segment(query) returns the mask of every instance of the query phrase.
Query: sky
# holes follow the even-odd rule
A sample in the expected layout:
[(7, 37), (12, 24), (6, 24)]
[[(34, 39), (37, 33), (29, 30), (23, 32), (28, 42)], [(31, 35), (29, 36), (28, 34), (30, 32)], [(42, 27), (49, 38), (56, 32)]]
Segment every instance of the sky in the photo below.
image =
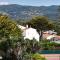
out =
[(0, 5), (4, 5), (13, 4), (25, 5), (34, 6), (45, 6), (56, 5), (60, 5), (60, 0), (0, 0)]

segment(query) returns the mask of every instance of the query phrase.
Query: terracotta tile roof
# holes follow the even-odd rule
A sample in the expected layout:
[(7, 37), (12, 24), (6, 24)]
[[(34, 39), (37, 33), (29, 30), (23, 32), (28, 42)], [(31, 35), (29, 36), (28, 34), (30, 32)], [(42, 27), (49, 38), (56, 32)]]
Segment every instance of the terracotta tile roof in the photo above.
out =
[(57, 38), (60, 38), (60, 36), (57, 36)]
[(60, 36), (56, 36), (55, 38), (60, 39)]

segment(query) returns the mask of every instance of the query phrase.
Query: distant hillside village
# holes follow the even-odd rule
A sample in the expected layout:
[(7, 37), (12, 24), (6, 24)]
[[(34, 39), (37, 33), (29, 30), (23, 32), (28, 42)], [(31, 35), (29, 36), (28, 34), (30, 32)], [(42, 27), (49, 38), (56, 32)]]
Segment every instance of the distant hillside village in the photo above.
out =
[[(28, 27), (28, 25), (24, 26), (18, 25), (19, 29), (20, 27), (23, 32), (22, 35), (23, 33), (24, 39), (31, 39), (29, 40), (36, 39), (38, 42), (39, 40), (40, 34), (38, 33), (36, 29), (31, 27), (32, 26)], [(45, 39), (59, 43), (59, 42), (56, 41), (60, 41), (60, 36), (56, 34), (58, 33), (53, 30), (54, 31), (50, 30), (47, 30), (49, 31), (44, 31), (43, 34), (42, 39), (44, 40)]]

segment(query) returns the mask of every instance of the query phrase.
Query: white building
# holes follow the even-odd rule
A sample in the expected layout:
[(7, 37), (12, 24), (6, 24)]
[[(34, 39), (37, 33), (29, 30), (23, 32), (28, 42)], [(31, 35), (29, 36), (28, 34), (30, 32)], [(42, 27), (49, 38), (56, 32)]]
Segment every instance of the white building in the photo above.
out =
[(34, 38), (35, 39), (38, 41), (39, 41), (39, 35), (37, 31), (35, 31), (37, 30), (33, 28), (29, 28), (27, 29), (23, 32), (24, 38), (24, 39), (28, 39), (27, 38), (31, 40)]
[(23, 31), (24, 40), (25, 39), (30, 39), (28, 40), (37, 39), (35, 40), (39, 41), (39, 35), (36, 29), (32, 28), (31, 26), (29, 29), (27, 24), (26, 27), (19, 25), (18, 27), (22, 29)]
[(27, 28), (21, 25), (17, 25), (18, 27), (19, 28), (23, 31)]

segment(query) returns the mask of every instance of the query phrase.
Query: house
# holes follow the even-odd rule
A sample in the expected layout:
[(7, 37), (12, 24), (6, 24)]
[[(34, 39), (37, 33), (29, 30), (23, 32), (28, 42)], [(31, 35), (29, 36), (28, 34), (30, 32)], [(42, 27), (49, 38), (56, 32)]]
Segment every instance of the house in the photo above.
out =
[(60, 43), (60, 36), (57, 35), (57, 32), (51, 31), (46, 31), (44, 32), (43, 33), (43, 39), (46, 39), (52, 41), (50, 42)]
[(43, 32), (43, 39), (52, 40), (53, 40), (53, 38), (57, 36), (57, 32), (55, 32), (50, 30), (48, 31)]
[(39, 35), (36, 29), (29, 27), (31, 28), (26, 29), (23, 33), (26, 33), (24, 35), (24, 39), (28, 39), (27, 38), (31, 40), (34, 38), (35, 39), (38, 41), (39, 41)]
[(58, 36), (54, 37), (55, 42), (56, 41), (60, 40), (60, 36), (56, 35)]
[[(36, 39), (38, 42), (39, 40), (39, 36), (40, 36), (36, 29), (32, 28), (33, 27), (28, 27), (28, 25), (26, 25), (26, 27), (19, 25), (18, 24), (19, 29), (20, 27), (23, 32), (22, 34), (24, 37), (24, 39), (31, 39), (29, 40)], [(60, 40), (60, 36), (57, 35), (57, 32), (56, 32), (53, 30), (54, 31), (51, 30), (43, 32), (43, 37), (42, 35), (43, 39), (51, 40), (49, 41), (55, 41)]]
[(23, 32), (22, 35), (23, 33), (24, 39), (30, 39), (28, 40), (37, 39), (35, 40), (39, 41), (39, 35), (36, 29), (32, 28), (33, 27), (28, 27), (28, 25), (26, 25), (26, 27), (19, 25), (18, 24), (19, 29), (20, 27)]

